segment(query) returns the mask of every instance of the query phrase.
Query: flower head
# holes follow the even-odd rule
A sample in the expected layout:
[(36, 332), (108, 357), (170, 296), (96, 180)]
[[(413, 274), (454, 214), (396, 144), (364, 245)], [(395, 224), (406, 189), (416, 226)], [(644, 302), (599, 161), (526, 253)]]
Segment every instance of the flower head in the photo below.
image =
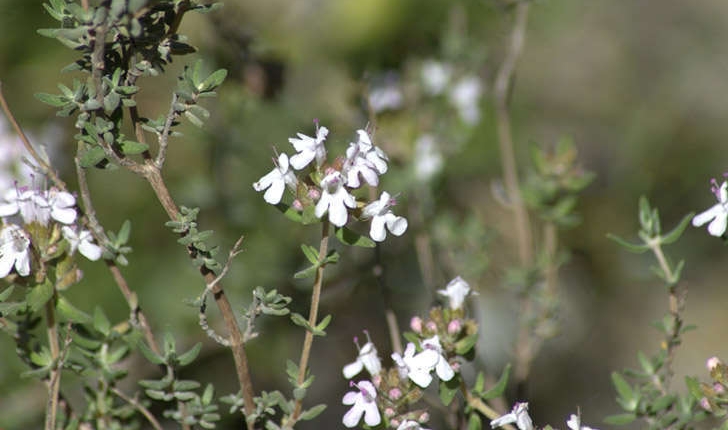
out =
[(380, 242), (386, 238), (386, 233), (385, 226), (393, 234), (397, 236), (403, 235), (409, 225), (406, 218), (394, 215), (390, 208), (397, 202), (384, 190), (379, 199), (369, 204), (363, 209), (362, 214), (364, 218), (371, 218), (370, 237), (374, 240)]
[(713, 236), (720, 237), (725, 233), (728, 222), (728, 182), (724, 181), (720, 187), (717, 186), (717, 182), (713, 180), (712, 190), (719, 202), (705, 211), (695, 216), (692, 220), (693, 226), (699, 227), (710, 221), (708, 228), (708, 232)]
[(581, 425), (580, 416), (575, 414), (571, 414), (569, 419), (567, 422), (567, 427), (568, 427), (573, 430), (598, 430), (593, 428)]
[(326, 158), (326, 150), (323, 144), (329, 131), (326, 127), (318, 127), (316, 133), (315, 139), (298, 132), (298, 138), (289, 138), (289, 141), (298, 153), (290, 158), (290, 163), (294, 169), (299, 170), (303, 169), (315, 159), (318, 167), (323, 164)]
[(514, 406), (511, 412), (493, 420), (490, 423), (492, 428), (500, 427), (512, 423), (516, 423), (517, 428), (520, 430), (533, 430), (533, 424), (528, 412), (528, 403), (524, 402), (517, 402)]
[(387, 172), (388, 168), (388, 157), (381, 149), (373, 145), (369, 134), (364, 130), (361, 129), (357, 131), (359, 137), (357, 143), (351, 143), (346, 152), (347, 160), (347, 186), (351, 188), (359, 188), (361, 184), (359, 177), (361, 176), (367, 184), (374, 186), (378, 185), (378, 176)]
[(394, 352), (391, 356), (397, 365), (399, 372), (401, 378), (407, 377), (420, 387), (425, 388), (432, 382), (431, 372), (437, 365), (440, 357), (437, 351), (430, 349), (425, 349), (421, 352), (415, 355), (415, 345), (411, 342), (407, 344), (403, 357)]
[(470, 294), (471, 290), (468, 283), (459, 276), (449, 282), (444, 290), (438, 290), (439, 294), (448, 298), (450, 307), (452, 309), (457, 309), (462, 308), (465, 298)]
[(277, 165), (269, 173), (265, 175), (257, 182), (253, 184), (253, 188), (257, 191), (266, 190), (264, 197), (265, 201), (276, 206), (281, 201), (286, 185), (295, 187), (297, 180), (293, 172), (289, 168), (289, 160), (287, 154), (279, 154)]
[(14, 267), (17, 273), (21, 276), (28, 276), (30, 272), (30, 255), (29, 250), (30, 240), (26, 232), (21, 228), (14, 224), (8, 224), (0, 230), (0, 278), (6, 277)]
[(70, 253), (73, 254), (78, 249), (79, 252), (91, 261), (97, 261), (102, 255), (103, 251), (101, 247), (93, 243), (92, 242), (93, 238), (91, 234), (88, 230), (82, 230), (78, 234), (75, 229), (67, 226), (62, 227), (62, 233), (64, 237), (70, 244)]
[(359, 354), (354, 362), (347, 364), (343, 369), (343, 374), (346, 379), (350, 379), (361, 372), (364, 368), (373, 376), (381, 372), (381, 362), (378, 356), (378, 353), (374, 345), (369, 338), (369, 334), (365, 331), (368, 340), (363, 347), (359, 348), (357, 338), (354, 339), (355, 344), (359, 350)]
[(434, 367), (437, 375), (441, 380), (448, 381), (454, 377), (455, 372), (448, 362), (447, 358), (443, 354), (442, 348), (439, 340), (439, 336), (436, 335), (428, 339), (422, 340), (422, 346), (424, 350), (432, 350), (437, 352), (438, 360)]
[(370, 381), (364, 380), (356, 384), (351, 381), (351, 386), (356, 386), (358, 391), (347, 392), (342, 399), (343, 405), (352, 405), (351, 409), (345, 413), (342, 421), (345, 426), (349, 428), (355, 427), (361, 419), (364, 414), (364, 422), (369, 426), (377, 426), (381, 421), (381, 416), (376, 403), (376, 389)]
[(321, 197), (317, 203), (314, 212), (317, 218), (321, 218), (328, 210), (329, 216), (329, 221), (334, 225), (338, 227), (345, 225), (348, 219), (348, 213), (346, 207), (353, 208), (357, 206), (354, 197), (344, 188), (344, 179), (339, 171), (333, 170), (324, 177), (320, 184), (322, 190)]
[(0, 205), (0, 217), (5, 216), (10, 216), (19, 213), (25, 223), (37, 222), (44, 225), (48, 224), (50, 218), (64, 224), (71, 224), (75, 221), (77, 214), (75, 208), (76, 201), (74, 196), (64, 191), (60, 191), (55, 188), (46, 191), (27, 188), (9, 189), (4, 196), (7, 203)]

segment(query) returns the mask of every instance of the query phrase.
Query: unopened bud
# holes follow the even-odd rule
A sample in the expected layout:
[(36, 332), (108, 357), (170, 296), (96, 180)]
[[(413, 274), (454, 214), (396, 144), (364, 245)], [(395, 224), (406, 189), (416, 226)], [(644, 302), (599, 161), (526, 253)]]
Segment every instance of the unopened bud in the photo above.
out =
[(308, 192), (308, 197), (310, 198), (314, 201), (318, 201), (319, 200), (321, 196), (321, 192), (319, 189), (315, 188), (310, 188)]
[(303, 205), (299, 199), (295, 199), (292, 203), (292, 205), (291, 205), (295, 210), (299, 212), (303, 211)]
[(434, 321), (428, 321), (426, 324), (426, 329), (431, 332), (436, 332), (437, 330), (437, 326)]
[(396, 414), (394, 413), (396, 413), (394, 409), (390, 407), (387, 407), (384, 411), (384, 415), (388, 418), (390, 418)]
[(448, 323), (447, 330), (450, 335), (457, 335), (462, 329), (462, 322), (458, 319), (454, 319)]
[(711, 411), (711, 408), (710, 403), (706, 397), (702, 397), (704, 398), (701, 398), (700, 403), (699, 401), (701, 407), (707, 411)]
[(398, 388), (395, 387), (390, 390), (388, 394), (389, 398), (396, 401), (397, 400), (402, 397), (402, 391)]
[(713, 356), (707, 360), (706, 365), (706, 366), (710, 372), (711, 371), (717, 367), (721, 362), (719, 358), (715, 356)]
[(410, 328), (416, 333), (421, 333), (423, 328), (423, 323), (422, 319), (418, 316), (414, 316), (410, 321)]

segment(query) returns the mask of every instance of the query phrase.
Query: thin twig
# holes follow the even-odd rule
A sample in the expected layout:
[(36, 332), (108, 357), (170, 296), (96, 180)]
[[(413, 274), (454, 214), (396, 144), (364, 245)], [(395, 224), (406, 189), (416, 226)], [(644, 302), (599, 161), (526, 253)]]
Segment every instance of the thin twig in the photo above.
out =
[[(460, 389), (468, 405), (469, 406), (475, 409), (488, 418), (492, 420), (496, 419), (502, 415), (493, 409), (479, 398), (475, 396), (469, 391), (465, 385), (464, 381), (461, 380)], [(514, 426), (510, 424), (505, 424), (501, 426), (507, 430), (517, 430)]]
[(46, 320), (49, 345), (52, 359), (54, 363), (54, 367), (50, 373), (50, 379), (48, 384), (49, 394), (46, 411), (45, 430), (54, 430), (56, 426), (56, 421), (61, 375), (62, 369), (58, 365), (60, 361), (60, 349), (58, 339), (58, 329), (55, 317), (53, 299), (51, 299), (45, 304), (46, 316)]
[[(317, 269), (312, 294), (308, 322), (311, 327), (315, 327), (317, 323), (319, 303), (323, 282), (323, 274), (325, 265), (321, 264)], [(306, 378), (307, 369), (314, 335), (312, 331), (307, 330), (305, 336), (300, 359), (299, 364), (297, 383), (300, 387), (303, 384)], [(330, 230), (328, 218), (323, 218), (322, 223), (322, 235), (319, 248), (318, 262), (321, 262), (325, 260), (328, 250), (329, 229)], [(292, 413), (290, 427), (297, 421), (300, 416), (302, 409), (302, 399), (296, 400), (293, 415)]]
[(157, 430), (162, 430), (163, 428), (151, 412), (134, 398), (129, 397), (115, 387), (111, 387), (110, 391), (123, 400), (137, 409), (148, 421), (153, 428)]

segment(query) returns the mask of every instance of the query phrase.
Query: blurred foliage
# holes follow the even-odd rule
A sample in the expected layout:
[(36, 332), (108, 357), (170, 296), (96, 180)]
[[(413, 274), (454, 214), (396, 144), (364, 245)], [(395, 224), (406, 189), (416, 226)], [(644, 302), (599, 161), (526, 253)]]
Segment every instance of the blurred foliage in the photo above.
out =
[[(230, 75), (209, 107), (211, 116), (204, 129), (182, 126), (184, 137), (171, 142), (166, 174), (173, 195), (184, 205), (202, 208), (197, 223), (218, 233), (216, 245), (228, 250), (240, 234), (245, 234), (244, 251), (228, 272), (227, 291), (241, 314), (250, 303), (253, 289), (261, 285), (292, 297), (291, 311), (305, 314), (308, 283), (292, 279), (307, 264), (297, 245), (312, 242), (317, 229), (294, 226), (261, 199), (250, 185), (269, 170), (271, 147), (283, 149), (294, 132), (311, 132), (314, 118), (334, 130), (352, 130), (376, 119), (376, 140), (394, 159), (384, 187), (407, 189), (400, 197), (412, 223), (411, 231), (378, 250), (348, 250), (327, 276), (322, 313), (335, 315), (327, 340), (314, 346), (312, 401), (331, 404), (316, 426), (338, 427), (341, 414), (340, 395), (347, 389), (337, 370), (350, 359), (349, 339), (365, 326), (381, 346), (387, 338), (373, 265), (380, 261), (394, 307), (402, 322), (433, 301), (433, 290), (460, 273), (479, 291), (484, 308), (516, 308), (498, 292), (498, 283), (515, 253), (511, 248), (510, 215), (490, 193), (501, 176), (492, 109), (485, 87), (481, 121), (475, 127), (451, 126), (454, 115), (444, 101), (410, 97), (413, 117), (387, 111), (372, 119), (366, 107), (366, 87), (376, 77), (392, 74), (408, 81), (428, 58), (451, 62), (489, 82), (499, 64), (510, 23), (508, 7), (495, 0), (432, 1), (280, 0), (237, 0), (212, 15), (189, 17), (183, 29), (211, 70), (226, 68)], [(713, 205), (708, 180), (724, 172), (724, 118), (728, 116), (726, 66), (723, 44), (728, 26), (728, 6), (723, 0), (708, 0), (688, 6), (678, 0), (632, 2), (549, 0), (534, 3), (513, 97), (515, 137), (522, 175), (527, 173), (530, 140), (549, 150), (566, 134), (579, 149), (581, 164), (597, 176), (576, 206), (583, 223), (564, 235), (565, 247), (574, 250), (562, 276), (567, 294), (563, 333), (536, 358), (529, 400), (536, 422), (558, 422), (578, 404), (592, 423), (615, 411), (609, 371), (630, 366), (638, 346), (658, 341), (645, 323), (663, 312), (665, 296), (644, 287), (654, 281), (641, 269), (648, 260), (622, 254), (604, 238), (606, 232), (634, 231), (633, 202), (646, 193), (671, 226), (687, 212)], [(113, 231), (127, 219), (134, 220), (125, 275), (151, 314), (156, 331), (173, 330), (185, 349), (202, 340), (204, 344), (196, 368), (180, 370), (187, 379), (213, 378), (219, 393), (236, 392), (230, 355), (207, 340), (197, 325), (197, 315), (181, 302), (196, 297), (202, 285), (173, 234), (164, 227), (165, 215), (142, 180), (120, 170), (111, 174), (88, 174), (100, 221)], [(57, 81), (70, 82), (76, 74), (57, 75), (73, 59), (72, 53), (35, 32), (53, 22), (39, 1), (0, 0), (0, 76), (6, 96), (20, 121), (53, 149), (57, 169), (73, 185), (72, 158), (75, 148), (73, 125), (33, 98), (33, 93), (55, 93)], [(713, 264), (726, 249), (701, 230), (689, 230), (678, 246), (687, 263), (683, 275), (693, 289), (687, 304), (687, 318), (702, 328), (684, 337), (686, 355), (675, 361), (676, 373), (696, 373), (708, 355), (727, 356), (728, 346), (714, 344), (725, 323), (721, 271)], [(23, 369), (8, 339), (0, 338), (0, 428), (36, 427), (43, 407), (43, 389), (17, 379)], [(262, 334), (249, 345), (257, 386), (266, 392), (285, 385), (285, 358), (297, 356), (301, 333), (282, 319), (262, 319), (255, 327)], [(104, 266), (82, 263), (85, 282), (67, 293), (88, 312), (100, 305), (112, 320), (124, 319), (127, 311)], [(504, 366), (512, 325), (499, 309), (481, 317), (489, 368)], [(417, 137), (426, 130), (438, 137), (446, 157), (441, 171), (426, 182), (416, 180), (413, 163)], [(150, 112), (164, 112), (174, 80), (151, 77), (159, 84), (137, 102)], [(431, 267), (422, 267), (421, 245), (432, 241)], [(329, 143), (342, 149), (353, 136), (331, 135)], [(174, 60), (169, 76), (178, 75), (186, 63)], [(104, 191), (113, 184), (113, 197)]]

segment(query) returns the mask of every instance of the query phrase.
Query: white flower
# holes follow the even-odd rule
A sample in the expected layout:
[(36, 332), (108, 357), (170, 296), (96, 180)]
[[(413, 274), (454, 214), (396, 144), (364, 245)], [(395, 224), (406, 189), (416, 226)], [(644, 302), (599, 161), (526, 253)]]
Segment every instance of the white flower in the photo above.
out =
[(400, 237), (407, 230), (408, 224), (407, 220), (403, 217), (394, 215), (390, 208), (395, 202), (387, 192), (383, 191), (379, 199), (367, 205), (362, 212), (362, 217), (366, 219), (371, 218), (370, 236), (374, 240), (380, 242), (386, 238), (386, 233), (385, 226), (393, 234)]
[(432, 350), (437, 353), (438, 359), (434, 367), (437, 375), (441, 380), (448, 381), (454, 377), (455, 373), (447, 359), (443, 354), (442, 348), (439, 340), (439, 336), (436, 335), (431, 338), (422, 341), (422, 346), (424, 350)]
[(480, 110), (479, 103), (482, 90), (480, 79), (475, 76), (466, 76), (456, 83), (450, 91), (449, 96), (450, 101), (458, 111), (461, 118), (466, 124), (474, 125), (480, 120)]
[(329, 216), (329, 221), (335, 226), (340, 227), (346, 224), (348, 217), (348, 213), (346, 207), (352, 208), (356, 208), (356, 202), (354, 198), (344, 187), (344, 181), (340, 172), (334, 170), (325, 177), (323, 179), (320, 184), (322, 191), (320, 199), (317, 203), (314, 212), (316, 217), (321, 218), (328, 210)]
[[(373, 343), (369, 340), (360, 349), (356, 337), (354, 341), (359, 353), (356, 361), (348, 364), (343, 368), (343, 374), (346, 379), (350, 379), (361, 372), (364, 368), (373, 376), (380, 373), (381, 369), (381, 362), (378, 356), (378, 353)], [(367, 338), (369, 338), (368, 332), (365, 331)]]
[(0, 278), (6, 277), (14, 266), (17, 273), (21, 276), (28, 276), (30, 272), (30, 255), (29, 250), (30, 240), (26, 232), (18, 226), (13, 224), (9, 224), (0, 231)]
[(422, 65), (421, 76), (425, 90), (428, 94), (433, 95), (441, 94), (449, 83), (452, 71), (450, 66), (434, 60), (429, 60)]
[(568, 427), (573, 430), (598, 430), (593, 428), (581, 425), (580, 416), (573, 414), (571, 414), (569, 419), (567, 422), (567, 427)]
[(347, 160), (347, 186), (353, 188), (357, 188), (361, 185), (359, 178), (360, 174), (369, 185), (374, 186), (378, 185), (378, 176), (387, 172), (388, 168), (388, 157), (381, 149), (373, 145), (369, 134), (364, 130), (361, 129), (357, 131), (359, 137), (356, 143), (352, 142), (346, 152)]
[(462, 308), (465, 298), (470, 294), (471, 290), (468, 283), (459, 276), (449, 282), (445, 290), (438, 290), (438, 293), (448, 298), (450, 307), (452, 309), (457, 309)]
[(64, 191), (60, 191), (54, 188), (47, 191), (42, 191), (25, 188), (7, 190), (5, 197), (7, 204), (0, 205), (0, 217), (14, 215), (19, 212), (25, 223), (37, 222), (46, 226), (50, 218), (64, 224), (70, 224), (75, 221), (77, 214), (75, 208), (76, 201), (74, 196)]
[(93, 238), (90, 232), (86, 230), (81, 230), (81, 232), (77, 234), (75, 229), (64, 225), (62, 229), (63, 236), (70, 243), (70, 253), (73, 254), (77, 248), (79, 252), (91, 261), (97, 261), (102, 255), (103, 251), (101, 247), (93, 243), (92, 242)]
[(315, 139), (297, 132), (298, 138), (289, 138), (289, 141), (299, 153), (291, 157), (290, 162), (294, 169), (300, 170), (307, 166), (315, 158), (316, 162), (319, 167), (324, 163), (326, 156), (326, 151), (323, 143), (329, 131), (326, 127), (318, 127)]
[(415, 345), (411, 342), (407, 344), (403, 357), (394, 352), (391, 356), (397, 365), (402, 378), (407, 377), (420, 387), (424, 388), (428, 387), (432, 380), (431, 372), (439, 362), (440, 357), (436, 350), (430, 349), (425, 349), (421, 352), (415, 355)]
[(369, 426), (377, 426), (381, 421), (381, 416), (376, 403), (376, 392), (375, 388), (371, 382), (365, 380), (355, 384), (359, 391), (346, 392), (342, 400), (343, 405), (353, 405), (349, 411), (344, 415), (342, 422), (346, 427), (351, 428), (355, 427), (359, 422), (363, 414), (365, 423)]
[(275, 205), (281, 201), (286, 185), (293, 187), (297, 184), (297, 180), (293, 172), (289, 168), (289, 160), (287, 154), (279, 154), (277, 166), (267, 174), (262, 177), (259, 181), (253, 184), (253, 188), (257, 191), (267, 190), (264, 195), (265, 202)]
[(719, 202), (707, 210), (695, 216), (692, 220), (693, 226), (699, 227), (710, 221), (708, 228), (709, 233), (713, 236), (720, 237), (725, 233), (728, 220), (728, 182), (724, 181), (718, 190), (714, 185), (713, 190)]
[(431, 430), (421, 426), (418, 422), (411, 420), (404, 420), (397, 428), (397, 430)]
[(520, 402), (515, 404), (511, 412), (491, 421), (491, 427), (494, 428), (503, 426), (512, 423), (516, 423), (517, 428), (520, 430), (532, 430), (534, 427), (531, 419), (528, 413), (528, 403), (524, 402)]
[(63, 224), (71, 224), (75, 221), (77, 214), (75, 208), (76, 201), (74, 196), (64, 191), (60, 191), (52, 187), (46, 194), (50, 209), (50, 217)]
[(427, 181), (440, 171), (444, 163), (443, 157), (438, 148), (434, 137), (429, 134), (424, 134), (418, 138), (415, 143), (414, 164), (415, 174), (416, 178), (422, 181)]
[(402, 106), (404, 99), (401, 88), (395, 83), (389, 83), (372, 89), (369, 93), (369, 104), (372, 110), (376, 113), (388, 110), (394, 110), (398, 109)]

